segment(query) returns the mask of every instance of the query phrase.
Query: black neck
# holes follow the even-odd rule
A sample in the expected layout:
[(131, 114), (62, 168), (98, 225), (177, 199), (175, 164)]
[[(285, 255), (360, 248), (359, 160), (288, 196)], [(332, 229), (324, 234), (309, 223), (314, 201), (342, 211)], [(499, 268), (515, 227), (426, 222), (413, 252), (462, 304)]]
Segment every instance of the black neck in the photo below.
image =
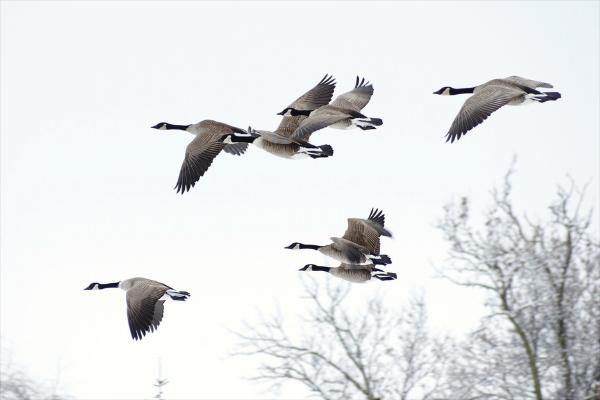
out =
[(113, 282), (115, 283), (98, 284), (98, 288), (100, 289), (111, 288), (115, 288), (119, 287), (119, 283), (121, 282)]
[(299, 247), (301, 249), (308, 249), (319, 250), (322, 246), (307, 244), (301, 244), (300, 242)]
[(330, 267), (318, 266), (313, 266), (312, 269), (312, 271), (321, 271), (328, 272), (330, 271)]
[(294, 108), (290, 109), (292, 116), (296, 116), (301, 115), (309, 116), (312, 111), (313, 110), (301, 110), (293, 109)]
[(449, 93), (451, 95), (463, 94), (468, 93), (473, 93), (475, 87), (470, 87), (472, 88), (450, 88)]
[(231, 141), (234, 142), (240, 142), (253, 143), (256, 138), (260, 136), (256, 135), (240, 136), (239, 135), (233, 134), (232, 134), (230, 137)]
[(188, 130), (186, 129), (192, 125), (179, 125), (167, 123), (165, 125), (165, 129), (170, 130)]

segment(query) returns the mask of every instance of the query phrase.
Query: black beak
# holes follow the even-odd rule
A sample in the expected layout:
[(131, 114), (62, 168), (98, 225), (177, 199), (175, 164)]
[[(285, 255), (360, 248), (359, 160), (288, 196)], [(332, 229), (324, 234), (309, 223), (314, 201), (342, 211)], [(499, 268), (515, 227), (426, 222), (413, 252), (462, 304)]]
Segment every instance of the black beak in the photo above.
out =
[(151, 126), (151, 128), (155, 129), (159, 129), (160, 128), (160, 124), (156, 124), (158, 125)]
[(275, 115), (282, 115), (282, 116), (286, 113), (283, 111), (280, 112)]

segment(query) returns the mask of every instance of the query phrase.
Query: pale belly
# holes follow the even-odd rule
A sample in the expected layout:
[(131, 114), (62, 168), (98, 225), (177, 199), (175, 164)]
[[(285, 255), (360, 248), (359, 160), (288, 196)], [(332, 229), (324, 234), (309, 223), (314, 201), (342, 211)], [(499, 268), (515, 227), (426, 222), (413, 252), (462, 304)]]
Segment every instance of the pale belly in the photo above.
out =
[(345, 119), (329, 126), (330, 128), (339, 129), (344, 129), (342, 130), (354, 128), (356, 126), (353, 124), (351, 119)]
[(298, 145), (293, 144), (279, 144), (270, 142), (261, 137), (254, 140), (254, 145), (260, 148), (265, 151), (282, 158), (292, 159), (299, 158), (303, 158), (302, 155), (297, 154)]

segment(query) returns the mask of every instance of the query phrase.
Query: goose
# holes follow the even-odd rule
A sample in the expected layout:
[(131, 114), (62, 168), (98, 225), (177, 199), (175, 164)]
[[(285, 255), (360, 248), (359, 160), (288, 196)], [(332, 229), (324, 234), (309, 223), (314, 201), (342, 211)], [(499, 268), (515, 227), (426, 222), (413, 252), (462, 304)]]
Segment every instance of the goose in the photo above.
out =
[(183, 194), (191, 189), (195, 184), (204, 174), (208, 169), (217, 155), (223, 150), (231, 154), (240, 155), (246, 151), (249, 142), (253, 140), (252, 135), (242, 129), (220, 122), (212, 120), (204, 120), (195, 124), (189, 125), (177, 125), (164, 122), (159, 123), (151, 127), (160, 130), (184, 130), (197, 136), (188, 144), (175, 188), (177, 192)]
[[(342, 263), (339, 267), (330, 267), (320, 266), (313, 264), (307, 264), (298, 271), (320, 271), (327, 272), (334, 276), (347, 281), (355, 283), (363, 283), (368, 281), (373, 277), (383, 281), (393, 280), (397, 279), (397, 273), (386, 272), (371, 265), (354, 265)], [(377, 272), (374, 275), (373, 272)]]
[(324, 105), (314, 111), (304, 120), (300, 124), (293, 134), (293, 138), (306, 140), (315, 131), (328, 127), (339, 129), (348, 129), (353, 127), (357, 127), (363, 130), (371, 130), (384, 123), (380, 118), (370, 118), (364, 115), (360, 112), (369, 102), (374, 90), (372, 85), (363, 78), (361, 79), (357, 76), (354, 89), (339, 96), (335, 100), (329, 104)]
[(127, 315), (131, 335), (134, 340), (141, 340), (148, 332), (152, 332), (157, 329), (162, 319), (164, 310), (164, 302), (169, 298), (176, 301), (185, 301), (191, 294), (185, 291), (178, 291), (162, 283), (152, 280), (140, 277), (136, 277), (125, 280), (111, 283), (102, 284), (97, 282), (90, 283), (84, 290), (98, 290), (110, 288), (119, 288), (126, 291)]
[(248, 129), (253, 135), (257, 136), (253, 143), (256, 146), (272, 154), (283, 158), (296, 159), (309, 157), (314, 158), (325, 158), (333, 155), (333, 148), (329, 145), (315, 146), (308, 142), (310, 135), (300, 138), (292, 138), (293, 133), (303, 120), (314, 110), (329, 103), (333, 95), (336, 83), (333, 76), (325, 75), (318, 84), (298, 98), (277, 115), (282, 115), (283, 117), (277, 129), (272, 132), (264, 130), (255, 130), (250, 127)]
[(371, 264), (380, 265), (386, 265), (392, 262), (389, 256), (380, 254), (380, 235), (391, 237), (391, 233), (384, 228), (385, 216), (382, 211), (376, 209), (372, 209), (367, 219), (355, 218), (348, 218), (348, 226), (346, 231), (342, 238), (334, 237), (330, 237), (333, 243), (326, 245), (318, 245), (306, 244), (295, 242), (284, 248), (295, 250), (306, 249), (310, 249), (318, 251), (345, 264), (360, 265), (367, 265)]
[(541, 103), (548, 101), (554, 101), (562, 97), (559, 92), (540, 92), (535, 88), (554, 88), (551, 84), (515, 76), (502, 79), (494, 79), (478, 86), (467, 88), (454, 88), (445, 86), (433, 93), (440, 95), (454, 95), (466, 93), (474, 93), (465, 102), (453, 122), (446, 136), (446, 141), (452, 143), (489, 117), (492, 113), (505, 105), (523, 105), (533, 101)]

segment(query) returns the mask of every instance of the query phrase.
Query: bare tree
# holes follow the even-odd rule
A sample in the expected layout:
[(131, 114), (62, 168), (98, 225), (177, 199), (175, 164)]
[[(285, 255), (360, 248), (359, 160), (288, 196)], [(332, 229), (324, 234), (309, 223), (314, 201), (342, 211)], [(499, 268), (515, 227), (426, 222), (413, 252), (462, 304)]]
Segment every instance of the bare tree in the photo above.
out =
[(56, 384), (53, 391), (44, 384), (33, 379), (20, 367), (14, 364), (7, 349), (2, 349), (3, 356), (0, 365), (0, 400), (58, 400), (68, 398), (67, 396), (56, 394)]
[(583, 210), (584, 193), (571, 181), (568, 188), (558, 187), (556, 199), (550, 204), (548, 221), (536, 222), (515, 211), (511, 197), (511, 168), (506, 176), (502, 190), (494, 190), (492, 207), (484, 214), (482, 227), (475, 228), (470, 220), (468, 199), (464, 198), (445, 207), (445, 217), (438, 225), (452, 246), (448, 265), (440, 270), (445, 277), (462, 286), (482, 289), (487, 295), (489, 314), (478, 331), (472, 334), (450, 371), (451, 397), (474, 399), (478, 398), (495, 399), (598, 399), (598, 386), (600, 382), (600, 243), (594, 236), (591, 210)]
[(314, 280), (304, 280), (304, 284), (310, 304), (305, 317), (301, 321), (301, 335), (292, 335), (279, 312), (254, 326), (247, 326), (243, 333), (237, 333), (240, 339), (239, 350), (234, 354), (256, 356), (262, 360), (256, 374), (252, 379), (268, 382), (273, 390), (277, 390), (286, 382), (293, 380), (301, 383), (314, 395), (326, 400), (364, 398), (370, 400), (387, 398), (405, 400), (411, 398), (430, 399), (440, 383), (444, 366), (443, 343), (430, 337), (427, 331), (427, 315), (425, 306), (421, 298), (413, 298), (408, 306), (400, 313), (395, 313), (386, 308), (381, 298), (376, 296), (365, 301), (362, 307), (349, 307), (344, 304), (352, 285), (327, 280), (325, 288)]

